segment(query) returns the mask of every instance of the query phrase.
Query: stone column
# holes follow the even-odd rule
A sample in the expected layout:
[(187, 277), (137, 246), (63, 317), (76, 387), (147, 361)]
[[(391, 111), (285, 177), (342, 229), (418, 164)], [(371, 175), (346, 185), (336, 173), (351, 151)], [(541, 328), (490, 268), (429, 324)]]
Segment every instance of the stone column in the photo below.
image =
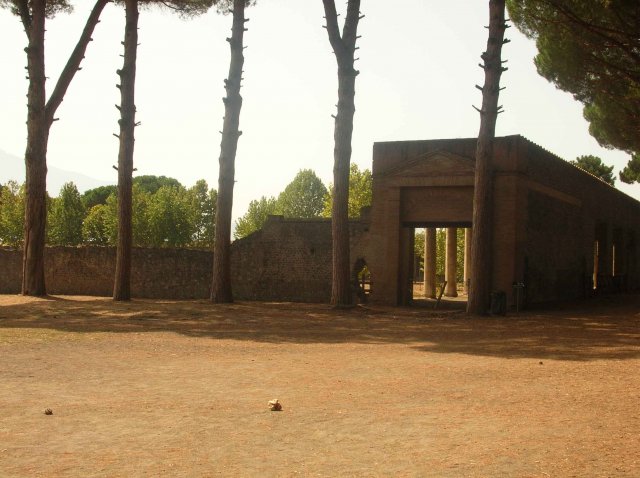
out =
[(472, 228), (465, 228), (465, 237), (464, 260), (464, 293), (468, 295), (469, 291), (470, 263), (471, 241), (472, 235)]
[(424, 273), (424, 292), (426, 298), (436, 298), (436, 228), (425, 228), (425, 250)]
[(446, 229), (446, 244), (445, 267), (445, 280), (447, 283), (445, 290), (444, 295), (448, 297), (457, 297), (456, 269), (457, 267), (457, 228), (450, 228), (452, 227)]

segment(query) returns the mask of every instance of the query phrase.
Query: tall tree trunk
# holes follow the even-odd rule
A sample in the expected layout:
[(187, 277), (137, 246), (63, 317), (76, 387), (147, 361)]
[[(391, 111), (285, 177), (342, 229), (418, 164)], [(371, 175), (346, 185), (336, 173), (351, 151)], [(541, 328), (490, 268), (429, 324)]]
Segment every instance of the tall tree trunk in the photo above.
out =
[(28, 95), (27, 144), (25, 155), (26, 176), (25, 189), (25, 214), (22, 295), (46, 295), (44, 267), (44, 257), (46, 218), (46, 180), (47, 170), (46, 161), (47, 147), (50, 129), (55, 120), (54, 116), (73, 78), (78, 70), (102, 11), (109, 0), (97, 0), (78, 42), (59, 78), (49, 99), (46, 103), (45, 54), (45, 45), (44, 41), (46, 0), (34, 0), (29, 10), (29, 2), (22, 0), (18, 4), (19, 13), (29, 41), (27, 52), (29, 83)]
[(46, 0), (32, 0), (31, 5), (32, 11), (30, 16), (25, 1), (26, 17), (22, 15), (29, 41), (27, 49), (27, 68), (29, 76), (27, 129), (27, 145), (25, 153), (26, 178), (25, 187), (25, 214), (24, 237), (22, 295), (46, 296), (44, 269), (44, 257), (46, 214), (46, 177), (47, 173), (46, 158), (48, 129), (46, 120), (45, 63), (44, 41), (45, 31), (45, 18)]
[(476, 155), (473, 212), (473, 234), (471, 242), (470, 273), (470, 281), (467, 312), (473, 314), (484, 314), (488, 311), (492, 281), (492, 256), (493, 172), (492, 161), (496, 122), (499, 111), (498, 103), (501, 73), (507, 69), (502, 67), (501, 55), (502, 45), (508, 41), (504, 39), (505, 26), (505, 0), (490, 0), (489, 7), (490, 13), (489, 36), (486, 50), (481, 57), (484, 61), (485, 81), (482, 89), (483, 97), (482, 107), (480, 111), (481, 121), (477, 144)]
[(123, 69), (117, 71), (121, 81), (119, 88), (121, 93), (121, 104), (119, 108), (121, 113), (119, 140), (118, 169), (118, 232), (116, 266), (113, 299), (122, 301), (131, 299), (130, 283), (131, 271), (132, 239), (132, 187), (133, 159), (135, 139), (135, 87), (138, 35), (138, 0), (126, 0), (125, 5), (126, 16)]
[(348, 209), (350, 159), (352, 150), (351, 146), (353, 129), (353, 120), (355, 112), (355, 80), (359, 73), (354, 67), (358, 25), (360, 18), (360, 0), (349, 0), (342, 35), (340, 34), (334, 0), (323, 0), (329, 40), (333, 48), (338, 67), (338, 102), (335, 120), (334, 139), (335, 143), (334, 150), (332, 221), (332, 270), (333, 274), (331, 304), (336, 307), (351, 305), (352, 301), (350, 282), (350, 255)]
[(225, 114), (222, 135), (219, 163), (218, 193), (217, 199), (211, 301), (217, 303), (229, 303), (233, 301), (230, 268), (230, 250), (233, 191), (235, 179), (235, 162), (238, 140), (241, 133), (239, 129), (239, 121), (242, 104), (242, 99), (240, 92), (244, 60), (243, 51), (243, 42), (245, 27), (245, 0), (234, 0), (232, 36), (226, 40), (230, 43), (231, 55), (229, 73), (225, 88), (227, 95), (223, 100), (225, 105)]

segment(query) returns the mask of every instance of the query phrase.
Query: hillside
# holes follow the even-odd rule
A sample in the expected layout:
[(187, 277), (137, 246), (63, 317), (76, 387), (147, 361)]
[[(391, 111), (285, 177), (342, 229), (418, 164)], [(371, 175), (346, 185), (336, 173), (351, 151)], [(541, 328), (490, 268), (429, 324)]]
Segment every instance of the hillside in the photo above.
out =
[[(109, 184), (108, 182), (99, 180), (76, 172), (61, 169), (54, 166), (48, 166), (47, 189), (51, 196), (57, 196), (58, 192), (64, 183), (71, 181), (74, 182), (80, 192), (100, 186)], [(25, 174), (25, 167), (23, 159), (4, 151), (0, 149), (0, 183), (4, 183), (9, 180), (14, 180), (20, 183), (24, 182)]]

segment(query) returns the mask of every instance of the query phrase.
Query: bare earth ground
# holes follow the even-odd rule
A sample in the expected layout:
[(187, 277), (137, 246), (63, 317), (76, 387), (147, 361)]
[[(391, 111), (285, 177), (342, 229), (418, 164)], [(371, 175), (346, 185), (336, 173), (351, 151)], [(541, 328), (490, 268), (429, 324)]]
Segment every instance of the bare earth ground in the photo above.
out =
[[(0, 477), (259, 476), (316, 476), (559, 477), (640, 476), (640, 296), (619, 296), (553, 312), (541, 311), (502, 318), (469, 319), (460, 312), (362, 307), (338, 312), (323, 305), (244, 303), (218, 307), (205, 301), (136, 301), (122, 304), (103, 298), (74, 297), (28, 298), (0, 295)], [(269, 412), (267, 401), (279, 397), (284, 411)]]

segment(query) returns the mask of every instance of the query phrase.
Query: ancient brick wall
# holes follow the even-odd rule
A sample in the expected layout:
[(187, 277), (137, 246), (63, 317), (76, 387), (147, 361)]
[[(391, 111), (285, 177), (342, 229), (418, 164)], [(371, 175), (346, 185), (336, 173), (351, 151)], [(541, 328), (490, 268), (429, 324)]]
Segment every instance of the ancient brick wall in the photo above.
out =
[(519, 138), (523, 167), (529, 179), (527, 234), (525, 253), (527, 281), (530, 286), (526, 298), (532, 302), (550, 300), (580, 298), (591, 293), (593, 284), (595, 241), (599, 241), (598, 274), (601, 280), (597, 287), (603, 290), (638, 289), (640, 285), (640, 267), (635, 237), (640, 237), (640, 203), (611, 186), (554, 155), (524, 138)]
[[(232, 252), (232, 284), (234, 296), (250, 300), (272, 301), (276, 300), (318, 302), (329, 302), (331, 294), (332, 272), (332, 248), (331, 223), (329, 219), (286, 219), (280, 216), (271, 216), (262, 230), (233, 243)], [(351, 259), (352, 267), (357, 258), (364, 258), (364, 231), (366, 223), (352, 220), (350, 224)]]
[(8, 248), (0, 248), (0, 293), (9, 294), (15, 294), (20, 293), (21, 289), (22, 265), (22, 251)]
[[(324, 302), (330, 300), (332, 273), (331, 258), (332, 254), (331, 223), (328, 219), (296, 220), (272, 217), (262, 230), (232, 244), (232, 285), (234, 297), (239, 300), (294, 301)], [(204, 299), (209, 297), (213, 256), (210, 251), (181, 249), (156, 249), (134, 248), (132, 260), (132, 295), (137, 298)], [(115, 249), (110, 247), (47, 247), (45, 256), (47, 289), (49, 294), (111, 296), (115, 271)], [(21, 280), (21, 251), (0, 247), (0, 293), (19, 293)], [(352, 264), (364, 255), (366, 222), (351, 221)]]
[(282, 218), (272, 216), (261, 230), (245, 238), (234, 242), (232, 257), (232, 284), (234, 295), (253, 300), (278, 300), (329, 301), (331, 289), (331, 234), (329, 225), (325, 220), (286, 221)]
[(527, 302), (532, 303), (557, 300), (564, 298), (578, 298), (585, 295), (585, 279), (587, 272), (585, 251), (580, 245), (578, 239), (584, 234), (580, 208), (576, 206), (530, 190), (528, 200), (527, 240), (525, 250), (525, 264), (523, 281), (527, 286), (526, 294)]
[[(134, 248), (132, 256), (132, 293), (133, 297), (148, 298), (187, 299), (208, 297), (211, 278), (212, 260), (212, 253), (208, 251), (172, 249), (156, 249)], [(47, 247), (45, 255), (47, 289), (50, 294), (112, 296), (115, 269), (115, 247)], [(1, 248), (0, 253), (0, 293), (19, 293), (21, 280), (21, 251)]]

